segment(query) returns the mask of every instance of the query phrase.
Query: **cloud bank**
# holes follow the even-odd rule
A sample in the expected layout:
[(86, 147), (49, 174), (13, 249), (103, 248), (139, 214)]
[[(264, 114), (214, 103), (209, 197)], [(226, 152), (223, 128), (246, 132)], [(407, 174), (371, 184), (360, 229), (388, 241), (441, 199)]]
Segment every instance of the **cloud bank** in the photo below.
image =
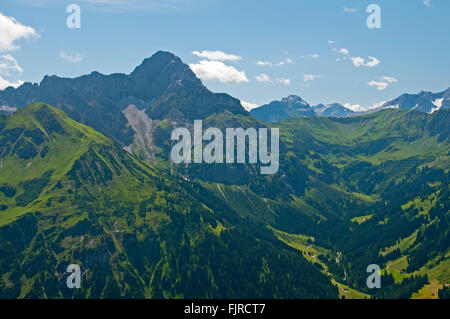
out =
[[(19, 22), (13, 17), (6, 16), (0, 12), (0, 52), (5, 52), (16, 51), (20, 48), (17, 42), (22, 39), (31, 39), (40, 37), (36, 31), (32, 27), (26, 26)], [(24, 83), (20, 80), (9, 80), (4, 77), (16, 77), (21, 75), (23, 71), (16, 59), (10, 54), (5, 54), (0, 56), (0, 89), (4, 89), (10, 86), (17, 87)]]
[(83, 58), (82, 57), (79, 53), (76, 52), (72, 53), (67, 53), (66, 51), (62, 50), (60, 52), (60, 57), (70, 63), (74, 63), (81, 62)]
[(204, 50), (200, 52), (198, 51), (193, 51), (192, 54), (205, 59), (219, 61), (235, 61), (243, 59), (239, 56), (231, 54), (228, 54), (224, 52), (220, 51), (208, 51)]
[(238, 71), (235, 67), (226, 65), (223, 62), (219, 61), (202, 60), (197, 63), (193, 63), (189, 65), (193, 72), (201, 79), (206, 81), (210, 80), (214, 80), (222, 82), (222, 83), (235, 84), (242, 82), (247, 82), (249, 81), (246, 75), (245, 71)]

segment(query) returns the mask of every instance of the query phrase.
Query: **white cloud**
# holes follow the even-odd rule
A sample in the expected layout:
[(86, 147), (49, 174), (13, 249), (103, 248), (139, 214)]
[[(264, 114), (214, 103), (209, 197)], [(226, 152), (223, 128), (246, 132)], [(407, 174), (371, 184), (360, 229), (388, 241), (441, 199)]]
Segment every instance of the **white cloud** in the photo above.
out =
[(19, 80), (17, 81), (11, 82), (7, 80), (0, 76), (0, 90), (2, 90), (10, 86), (16, 88), (23, 84), (24, 82)]
[(268, 61), (257, 61), (256, 64), (260, 66), (272, 66), (272, 62)]
[(290, 85), (291, 81), (289, 78), (278, 78), (277, 77), (276, 82), (279, 83), (286, 85)]
[(359, 104), (353, 104), (353, 105), (349, 103), (344, 103), (343, 106), (353, 111), (359, 112), (357, 111), (362, 111), (367, 110)]
[(335, 44), (335, 41), (331, 40), (330, 41), (329, 39), (328, 44), (332, 45), (330, 44)]
[(385, 101), (380, 101), (382, 102), (377, 102), (369, 106), (361, 106), (360, 104), (356, 104), (344, 103), (343, 106), (356, 112), (360, 112), (365, 111), (372, 109), (377, 108), (385, 104), (387, 102)]
[(261, 73), (261, 74), (256, 76), (255, 79), (259, 82), (274, 83), (280, 83), (286, 85), (290, 85), (291, 81), (289, 78), (285, 78), (283, 77), (277, 78), (274, 80), (271, 79), (267, 74)]
[(344, 7), (343, 11), (349, 13), (353, 13), (357, 12), (357, 8), (345, 7)]
[(369, 56), (369, 60), (371, 61), (366, 62), (365, 66), (372, 68), (372, 67), (376, 66), (381, 63), (381, 61), (375, 57)]
[(267, 74), (261, 73), (262, 74), (258, 75), (255, 77), (258, 82), (271, 82), (271, 78)]
[(343, 61), (350, 59), (355, 67), (360, 67), (362, 66), (371, 68), (376, 66), (380, 64), (381, 62), (378, 58), (371, 56), (369, 56), (367, 60), (361, 57), (357, 56), (354, 57), (350, 56), (350, 52), (348, 49), (344, 48), (339, 49), (333, 48), (332, 51), (338, 53), (342, 54), (344, 56), (341, 58), (337, 58), (336, 61), (339, 62), (345, 60)]
[(290, 64), (293, 64), (293, 60), (291, 58), (287, 58), (275, 64), (269, 61), (263, 61), (261, 60), (256, 62), (257, 65), (260, 66), (282, 66)]
[(350, 58), (352, 62), (355, 67), (359, 67), (362, 66), (371, 68), (376, 66), (381, 63), (381, 61), (375, 57), (369, 56), (368, 61), (361, 57), (352, 57)]
[(333, 51), (344, 55), (349, 55), (349, 50), (345, 48), (338, 49), (334, 48), (333, 47)]
[(387, 82), (377, 81), (372, 80), (372, 81), (367, 82), (368, 85), (372, 87), (376, 87), (376, 89), (380, 91), (385, 90), (388, 86), (389, 84)]
[(79, 53), (76, 52), (72, 53), (68, 53), (62, 50), (60, 52), (60, 57), (65, 60), (69, 62), (70, 63), (76, 63), (82, 61), (83, 58), (82, 57)]
[(191, 53), (201, 58), (204, 58), (209, 60), (220, 61), (235, 61), (240, 60), (243, 58), (241, 57), (236, 55), (230, 54), (220, 51), (208, 51), (204, 50), (200, 52), (198, 51), (194, 51)]
[(241, 105), (248, 111), (249, 111), (253, 109), (258, 107), (259, 106), (258, 104), (244, 101), (241, 100)]
[(323, 76), (321, 75), (307, 74), (303, 74), (304, 83), (305, 82), (307, 82), (312, 81), (316, 79), (323, 78)]
[(276, 65), (281, 66), (288, 64), (292, 64), (293, 62), (293, 60), (289, 58), (286, 59), (281, 61)]
[(377, 88), (377, 90), (381, 91), (386, 89), (390, 84), (398, 82), (398, 81), (395, 77), (389, 76), (382, 76), (381, 79), (381, 81), (371, 81), (367, 82), (368, 85)]
[(320, 55), (316, 53), (313, 54), (305, 55), (304, 56), (300, 56), (300, 58), (311, 58), (316, 59), (320, 58)]
[(424, 0), (423, 2), (425, 6), (430, 7), (431, 7), (431, 0)]
[[(31, 39), (40, 37), (36, 31), (32, 27), (26, 26), (17, 21), (14, 17), (5, 16), (0, 11), (0, 52), (14, 51), (20, 48), (17, 42), (22, 39)], [(4, 55), (0, 56), (0, 89), (4, 89), (10, 86), (17, 87), (23, 84), (23, 81), (19, 80), (8, 80), (3, 77), (15, 77), (21, 75), (23, 71), (16, 59), (8, 53)]]
[(1, 55), (0, 58), (0, 75), (3, 76), (18, 76), (22, 74), (23, 70), (20, 66), (15, 58), (9, 54), (5, 54), (7, 55)]
[(25, 39), (38, 38), (39, 36), (35, 30), (32, 27), (26, 26), (17, 21), (15, 18), (6, 16), (0, 13), (0, 52), (9, 51), (13, 51), (19, 49), (19, 47), (16, 42), (21, 39)]
[(193, 72), (201, 79), (206, 81), (211, 80), (216, 80), (225, 83), (234, 84), (242, 82), (248, 82), (248, 79), (246, 75), (245, 71), (240, 71), (232, 66), (225, 65), (224, 63), (219, 61), (214, 61), (202, 60), (195, 64), (193, 63), (189, 65)]
[(363, 65), (364, 65), (365, 59), (360, 57), (352, 57), (351, 59), (353, 63), (353, 64), (355, 67), (359, 67)]
[(387, 76), (383, 76), (382, 79), (383, 80), (389, 83), (394, 83), (399, 81), (394, 77)]

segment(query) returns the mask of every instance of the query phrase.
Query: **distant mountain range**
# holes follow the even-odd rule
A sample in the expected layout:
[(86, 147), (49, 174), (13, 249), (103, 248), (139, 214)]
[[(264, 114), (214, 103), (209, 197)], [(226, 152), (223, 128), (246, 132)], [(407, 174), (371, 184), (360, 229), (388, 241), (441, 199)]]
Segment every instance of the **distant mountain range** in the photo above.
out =
[[(139, 132), (133, 120), (139, 119), (147, 122), (146, 127), (152, 131), (161, 120), (166, 120), (184, 123), (228, 111), (234, 114), (248, 115), (239, 100), (225, 94), (213, 93), (206, 88), (187, 65), (170, 52), (159, 51), (151, 57), (146, 59), (128, 75), (119, 73), (104, 75), (96, 72), (73, 79), (54, 76), (45, 76), (39, 84), (27, 82), (17, 88), (9, 87), (0, 93), (0, 114), (8, 114), (23, 106), (40, 101), (44, 101), (64, 111), (72, 118), (95, 129), (128, 147), (137, 143), (136, 135), (148, 135), (148, 132)], [(437, 110), (450, 107), (450, 88), (445, 91), (436, 93), (422, 91), (418, 94), (404, 94), (397, 98), (386, 103), (380, 107), (363, 112), (355, 112), (338, 103), (311, 105), (299, 96), (291, 95), (279, 101), (274, 101), (251, 110), (250, 114), (256, 119), (266, 122), (279, 122), (289, 118), (312, 117), (347, 117), (367, 114), (387, 108), (396, 108), (431, 113)], [(150, 125), (148, 119), (156, 122)]]
[(395, 99), (385, 103), (380, 107), (363, 112), (355, 112), (338, 103), (334, 103), (327, 105), (320, 104), (315, 106), (311, 105), (300, 97), (295, 95), (288, 96), (280, 101), (274, 101), (251, 110), (250, 114), (259, 120), (266, 122), (279, 122), (283, 120), (291, 118), (310, 117), (347, 117), (371, 113), (388, 108), (396, 108), (408, 110), (414, 110), (427, 113), (432, 113), (440, 109), (450, 108), (450, 88), (445, 91), (439, 93), (425, 92), (423, 91), (418, 94), (404, 94)]
[(320, 104), (316, 106), (312, 106), (300, 97), (295, 95), (291, 95), (279, 101), (274, 101), (270, 103), (251, 110), (250, 114), (259, 120), (266, 122), (279, 122), (288, 118), (311, 117), (319, 116), (340, 117), (347, 117), (354, 113), (353, 111), (337, 103), (326, 105)]

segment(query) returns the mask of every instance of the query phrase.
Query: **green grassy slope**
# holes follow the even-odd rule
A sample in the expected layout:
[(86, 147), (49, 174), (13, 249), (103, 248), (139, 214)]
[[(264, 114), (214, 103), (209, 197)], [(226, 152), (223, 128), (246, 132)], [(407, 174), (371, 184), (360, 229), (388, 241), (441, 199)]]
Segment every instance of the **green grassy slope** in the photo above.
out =
[[(448, 219), (450, 150), (449, 145), (450, 113), (447, 109), (429, 115), (420, 112), (397, 110), (385, 110), (369, 115), (351, 118), (299, 118), (269, 125), (280, 128), (280, 171), (274, 176), (259, 176), (251, 165), (215, 167), (216, 177), (225, 174), (219, 183), (209, 181), (212, 170), (199, 166), (188, 171), (183, 167), (183, 173), (202, 180), (205, 186), (219, 198), (235, 209), (244, 219), (255, 220), (295, 236), (313, 236), (318, 245), (336, 253), (341, 252), (343, 256), (339, 264), (329, 265), (337, 281), (344, 282), (351, 288), (373, 294), (365, 285), (367, 264), (378, 263), (385, 269), (390, 262), (395, 280), (386, 277), (386, 295), (376, 293), (373, 297), (410, 297), (418, 286), (423, 286), (421, 276), (427, 275), (429, 281), (437, 278), (442, 285), (450, 280), (446, 266), (448, 261), (449, 235)], [(210, 120), (212, 125), (219, 127), (248, 127), (265, 125), (250, 119), (224, 114)], [(394, 271), (398, 267), (405, 267), (405, 261), (410, 261), (409, 269)], [(398, 277), (410, 278), (402, 286)], [(436, 231), (430, 226), (433, 221), (439, 225)], [(396, 255), (396, 248), (400, 248), (400, 254)], [(419, 231), (424, 233), (417, 238)]]
[[(449, 231), (449, 183), (450, 153), (449, 142), (450, 112), (444, 111), (429, 115), (417, 112), (392, 110), (387, 110), (361, 117), (341, 119), (327, 118), (297, 119), (280, 123), (283, 139), (288, 146), (288, 156), (302, 163), (314, 172), (315, 178), (308, 177), (304, 198), (323, 213), (341, 205), (342, 222), (349, 231), (342, 232), (338, 227), (333, 228), (337, 235), (329, 246), (344, 252), (342, 267), (348, 276), (347, 281), (350, 285), (366, 292), (364, 267), (371, 263), (378, 263), (388, 269), (387, 273), (393, 275), (398, 285), (392, 285), (388, 277), (385, 281), (387, 286), (384, 293), (377, 293), (374, 297), (408, 297), (422, 285), (418, 276), (427, 276), (426, 282), (436, 280), (442, 285), (450, 281), (448, 270), (450, 238)], [(347, 200), (358, 204), (352, 207), (342, 205)], [(322, 236), (318, 236), (322, 231), (316, 231), (316, 237), (330, 236), (323, 230)], [(400, 284), (402, 278), (409, 278), (411, 282)], [(317, 179), (322, 179), (325, 183), (317, 183)], [(343, 196), (335, 194), (339, 190)], [(313, 197), (307, 198), (309, 192)], [(348, 225), (349, 218), (352, 224)]]
[[(45, 104), (39, 103), (25, 107), (1, 122), (0, 211), (0, 297), (17, 298), (183, 298), (234, 297), (263, 298), (332, 298), (338, 296), (338, 291), (324, 275), (289, 246), (281, 243), (265, 225), (256, 222), (250, 223), (199, 184), (176, 178), (137, 159), (107, 138), (87, 127), (71, 120), (60, 111)], [(71, 290), (66, 287), (66, 267), (73, 263), (81, 265), (82, 273), (81, 289)]]

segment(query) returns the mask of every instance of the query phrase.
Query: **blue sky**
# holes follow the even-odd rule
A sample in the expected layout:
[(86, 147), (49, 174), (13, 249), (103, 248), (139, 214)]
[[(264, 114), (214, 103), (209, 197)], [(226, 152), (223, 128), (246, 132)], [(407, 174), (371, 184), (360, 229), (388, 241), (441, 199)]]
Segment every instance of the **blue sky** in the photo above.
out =
[[(312, 104), (337, 102), (361, 109), (394, 98), (403, 93), (416, 93), (422, 90), (437, 92), (450, 87), (450, 18), (450, 1), (446, 0), (314, 0), (270, 0), (246, 1), (216, 0), (1, 0), (0, 8), (0, 87), (10, 84), (18, 85), (22, 81), (39, 82), (45, 74), (72, 77), (97, 71), (107, 74), (117, 72), (129, 73), (145, 58), (160, 50), (170, 51), (178, 56), (194, 70), (208, 88), (216, 92), (225, 92), (250, 104), (260, 105), (293, 94), (299, 95)], [(72, 2), (81, 7), (81, 29), (69, 29), (66, 24), (67, 17), (66, 8)], [(369, 29), (366, 24), (367, 14), (366, 9), (369, 4), (378, 4), (381, 10), (381, 29)]]

